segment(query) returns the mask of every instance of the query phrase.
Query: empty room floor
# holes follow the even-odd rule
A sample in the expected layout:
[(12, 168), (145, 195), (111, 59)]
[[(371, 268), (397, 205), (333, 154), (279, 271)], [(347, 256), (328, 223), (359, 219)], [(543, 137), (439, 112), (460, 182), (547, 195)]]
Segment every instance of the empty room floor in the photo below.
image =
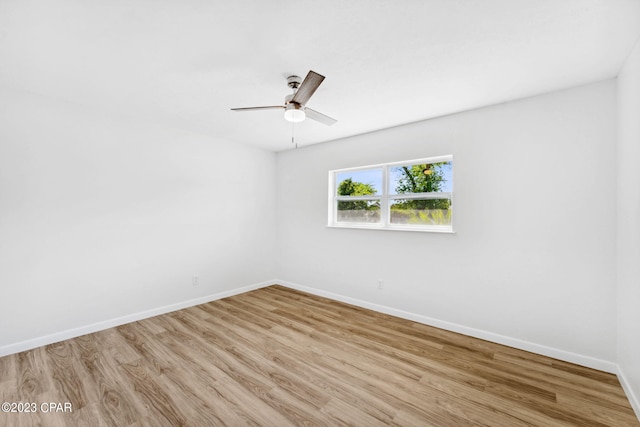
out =
[(496, 344), (274, 285), (269, 287), (0, 358), (0, 390), (2, 402), (21, 402), (20, 412), (0, 412), (0, 426), (236, 426), (253, 425), (276, 426), (392, 425), (403, 426), (640, 426), (615, 375)]

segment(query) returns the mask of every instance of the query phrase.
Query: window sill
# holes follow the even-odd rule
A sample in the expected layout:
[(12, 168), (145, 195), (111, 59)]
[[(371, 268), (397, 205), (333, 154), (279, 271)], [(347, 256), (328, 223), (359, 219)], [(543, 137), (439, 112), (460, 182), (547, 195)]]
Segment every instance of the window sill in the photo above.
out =
[(423, 232), (434, 233), (455, 234), (453, 227), (445, 226), (436, 226), (432, 227), (422, 226), (388, 226), (369, 224), (347, 223), (339, 223), (337, 224), (331, 224), (327, 225), (327, 228), (340, 228), (355, 229), (374, 230), (397, 231)]

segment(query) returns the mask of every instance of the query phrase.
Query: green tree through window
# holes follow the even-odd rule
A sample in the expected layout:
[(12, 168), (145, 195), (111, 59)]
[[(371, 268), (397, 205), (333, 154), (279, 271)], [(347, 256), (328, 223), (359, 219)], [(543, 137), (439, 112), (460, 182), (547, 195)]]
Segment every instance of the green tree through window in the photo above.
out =
[[(408, 166), (401, 166), (394, 169), (401, 173), (395, 189), (397, 194), (416, 193), (425, 193), (440, 192), (445, 182), (445, 177), (441, 167), (448, 162), (439, 162), (441, 163), (419, 164)], [(406, 200), (398, 202), (392, 205), (392, 209), (404, 210), (413, 209), (417, 209), (421, 210), (428, 209), (449, 209), (451, 204), (450, 199), (428, 199), (426, 200)]]
[[(338, 184), (337, 193), (340, 196), (357, 196), (376, 195), (376, 189), (370, 184), (358, 182), (354, 182), (351, 178), (347, 178)], [(362, 210), (379, 209), (379, 202), (372, 203), (365, 200), (360, 200), (358, 201), (341, 201), (338, 205), (338, 210)]]

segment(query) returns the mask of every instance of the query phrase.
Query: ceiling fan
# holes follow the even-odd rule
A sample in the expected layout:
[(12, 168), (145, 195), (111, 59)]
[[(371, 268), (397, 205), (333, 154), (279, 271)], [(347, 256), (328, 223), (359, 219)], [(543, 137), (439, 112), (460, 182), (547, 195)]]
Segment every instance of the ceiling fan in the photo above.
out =
[(325, 78), (325, 77), (311, 70), (310, 70), (303, 81), (299, 76), (294, 75), (287, 77), (287, 84), (293, 91), (293, 93), (285, 97), (284, 105), (255, 107), (233, 108), (230, 110), (237, 111), (247, 111), (277, 109), (284, 109), (284, 116), (286, 120), (296, 123), (302, 121), (307, 117), (311, 119), (327, 125), (331, 125), (336, 124), (337, 120), (307, 107), (306, 104), (311, 97)]

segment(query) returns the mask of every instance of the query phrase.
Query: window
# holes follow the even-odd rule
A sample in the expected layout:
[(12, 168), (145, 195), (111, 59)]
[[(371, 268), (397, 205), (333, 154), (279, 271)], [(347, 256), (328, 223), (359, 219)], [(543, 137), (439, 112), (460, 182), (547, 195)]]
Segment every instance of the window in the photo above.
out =
[(329, 226), (337, 227), (452, 232), (452, 202), (453, 166), (452, 155), (415, 160), (331, 171), (329, 173)]

